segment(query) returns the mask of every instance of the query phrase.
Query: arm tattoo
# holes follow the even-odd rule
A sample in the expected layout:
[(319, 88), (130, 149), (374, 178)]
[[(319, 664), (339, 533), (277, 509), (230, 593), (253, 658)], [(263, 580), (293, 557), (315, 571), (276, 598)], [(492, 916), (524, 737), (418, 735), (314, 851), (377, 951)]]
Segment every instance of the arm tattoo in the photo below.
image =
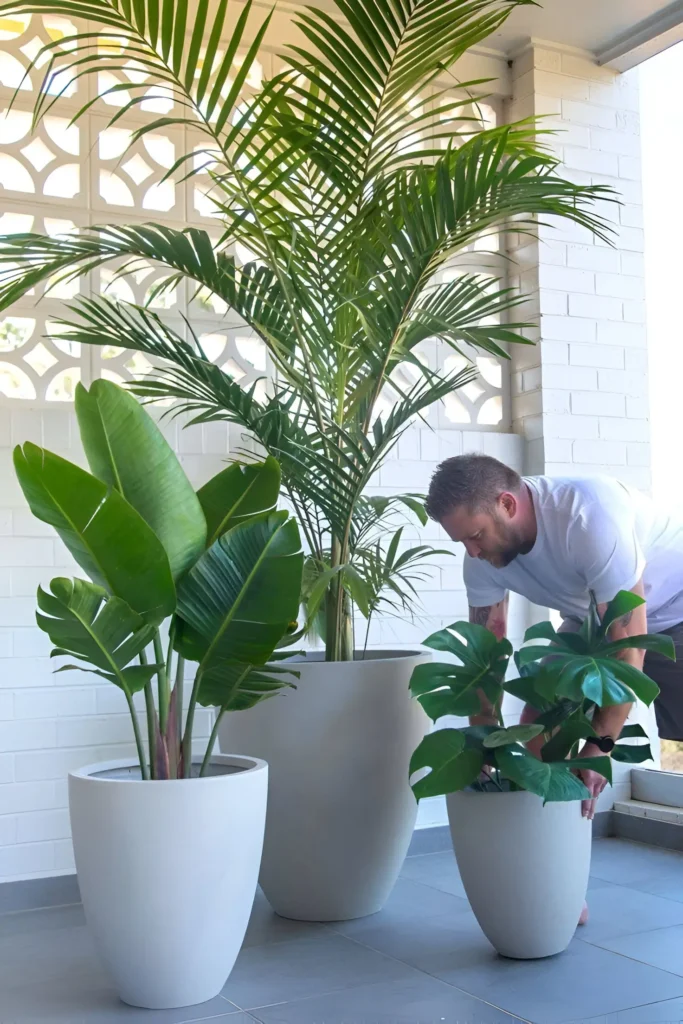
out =
[(632, 609), (622, 616), (617, 620), (618, 624), (624, 628), (627, 628), (630, 624), (632, 619), (633, 613)]
[(470, 622), (486, 626), (492, 610), (492, 606), (488, 606), (484, 607), (470, 607)]

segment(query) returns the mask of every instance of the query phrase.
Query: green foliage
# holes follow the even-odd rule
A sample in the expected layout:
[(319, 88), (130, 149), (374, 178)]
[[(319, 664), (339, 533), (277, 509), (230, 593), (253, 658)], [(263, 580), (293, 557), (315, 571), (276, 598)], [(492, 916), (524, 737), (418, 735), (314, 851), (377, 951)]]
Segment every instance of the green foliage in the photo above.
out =
[[(80, 668), (109, 680), (124, 692), (131, 714), (143, 778), (174, 778), (190, 774), (194, 712), (197, 702), (220, 711), (245, 709), (291, 684), (292, 672), (267, 664), (297, 617), (303, 560), (297, 523), (283, 511), (275, 511), (281, 474), (276, 461), (228, 466), (195, 494), (176, 457), (153, 420), (131, 395), (103, 380), (78, 390), (75, 409), (92, 474), (28, 442), (14, 451), (18, 480), (35, 516), (53, 526), (91, 580), (54, 578), (48, 592), (39, 587), (37, 622), (54, 644), (52, 656), (78, 659), (58, 670)], [(198, 663), (183, 734), (182, 724), (184, 661)], [(149, 750), (145, 752), (132, 696), (145, 689)], [(158, 626), (168, 618), (168, 654), (164, 659)], [(216, 734), (214, 729), (202, 767), (208, 764)], [(159, 684), (156, 706), (151, 682), (155, 675)], [(175, 686), (169, 685), (175, 668)]]
[[(591, 721), (597, 708), (615, 703), (631, 703), (637, 696), (649, 703), (659, 690), (647, 676), (618, 659), (622, 651), (629, 648), (655, 650), (673, 659), (674, 649), (669, 637), (653, 635), (631, 637), (623, 641), (610, 641), (608, 627), (643, 600), (621, 591), (608, 606), (601, 623), (593, 608), (578, 634), (557, 633), (549, 621), (528, 628), (524, 645), (514, 656), (521, 677), (505, 681), (512, 651), (508, 640), (499, 640), (481, 625), (459, 622), (428, 637), (425, 644), (458, 660), (418, 665), (411, 679), (410, 690), (434, 723), (446, 716), (471, 716), (480, 713), (482, 695), (493, 708), (500, 709), (505, 692), (520, 698), (540, 712), (534, 723), (505, 727), (499, 711), (500, 726), (468, 726), (462, 729), (440, 728), (426, 736), (412, 756), (410, 776), (428, 767), (431, 771), (412, 783), (416, 798), (446, 794), (472, 785), (480, 789), (512, 787), (527, 790), (547, 801), (585, 799), (589, 792), (575, 773), (579, 769), (592, 769), (612, 782), (610, 757), (577, 758), (582, 741), (597, 737)], [(651, 757), (650, 746), (619, 742), (611, 757), (626, 763), (639, 763)], [(647, 738), (642, 726), (625, 726), (620, 739)], [(543, 740), (538, 757), (524, 746), (539, 737)], [(541, 646), (536, 641), (550, 641)]]
[[(370, 621), (378, 610), (404, 615), (416, 604), (416, 582), (427, 572), (428, 547), (408, 543), (401, 532), (406, 514), (425, 520), (419, 496), (391, 500), (367, 498), (367, 488), (409, 424), (476, 376), (476, 355), (482, 351), (504, 359), (509, 343), (527, 343), (517, 309), (525, 299), (497, 279), (471, 271), (471, 245), (507, 231), (534, 234), (539, 218), (569, 220), (607, 239), (610, 231), (593, 209), (594, 200), (611, 196), (608, 187), (577, 185), (559, 176), (557, 162), (537, 140), (539, 129), (532, 121), (482, 130), (474, 98), (485, 96), (486, 82), (466, 82), (451, 68), (470, 47), (484, 43), (525, 0), (334, 0), (342, 20), (311, 6), (293, 15), (300, 43), (280, 53), (283, 69), (249, 99), (242, 95), (271, 16), (260, 19), (249, 0), (233, 18), (226, 0), (200, 0), (189, 19), (186, 0), (13, 0), (0, 4), (1, 17), (47, 12), (88, 27), (46, 45), (33, 59), (32, 73), (44, 65), (45, 77), (33, 117), (36, 124), (54, 109), (55, 85), (132, 65), (141, 72), (104, 90), (124, 105), (108, 108), (110, 125), (147, 99), (150, 80), (174, 98), (171, 112), (147, 118), (131, 135), (132, 147), (149, 131), (175, 129), (202, 141), (181, 154), (168, 174), (189, 177), (208, 166), (223, 228), (218, 243), (201, 229), (180, 230), (156, 224), (105, 225), (59, 239), (28, 233), (0, 239), (0, 308), (5, 308), (39, 284), (70, 280), (113, 261), (120, 274), (142, 261), (162, 269), (169, 289), (184, 282), (200, 301), (217, 296), (265, 342), (278, 382), (264, 400), (206, 360), (197, 338), (183, 339), (150, 310), (101, 296), (72, 301), (60, 337), (83, 344), (124, 347), (147, 353), (155, 366), (155, 376), (136, 382), (136, 393), (149, 399), (172, 398), (198, 422), (220, 419), (240, 424), (281, 467), (283, 487), (294, 509), (310, 555), (304, 592), (309, 627), (324, 635), (329, 660), (351, 659), (353, 605)], [(200, 541), (195, 528), (179, 535), (171, 513), (199, 522), (188, 494), (186, 508), (169, 509), (159, 534), (177, 579)], [(466, 357), (463, 370), (449, 374), (423, 364), (419, 345), (433, 338)], [(436, 84), (446, 73), (458, 80), (458, 99)], [(219, 523), (200, 493), (212, 544)], [(240, 266), (233, 253), (238, 242), (254, 256)], [(463, 273), (445, 282), (442, 271), (455, 266)], [(74, 113), (76, 123), (96, 100), (90, 100)]]

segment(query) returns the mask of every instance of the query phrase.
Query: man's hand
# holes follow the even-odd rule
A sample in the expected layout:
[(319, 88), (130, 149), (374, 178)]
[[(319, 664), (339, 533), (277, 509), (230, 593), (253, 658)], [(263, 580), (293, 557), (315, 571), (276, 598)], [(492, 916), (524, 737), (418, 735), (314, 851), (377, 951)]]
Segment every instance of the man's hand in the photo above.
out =
[[(578, 770), (578, 775), (590, 793), (591, 797), (582, 801), (582, 815), (590, 820), (593, 820), (595, 813), (597, 799), (607, 784), (607, 779), (592, 769)], [(593, 748), (586, 745), (581, 751), (579, 756), (587, 757), (602, 756), (606, 756), (597, 748)]]

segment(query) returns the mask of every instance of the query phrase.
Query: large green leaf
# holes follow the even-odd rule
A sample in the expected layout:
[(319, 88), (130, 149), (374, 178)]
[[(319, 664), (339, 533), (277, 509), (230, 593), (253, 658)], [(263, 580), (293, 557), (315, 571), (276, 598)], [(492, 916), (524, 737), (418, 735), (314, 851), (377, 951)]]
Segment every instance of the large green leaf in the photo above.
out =
[[(223, 665), (262, 666), (267, 662), (298, 611), (303, 559), (297, 525), (285, 512), (271, 512), (255, 517), (218, 538), (180, 582), (178, 590), (178, 650), (188, 659), (199, 662), (199, 673), (206, 674), (220, 672)], [(230, 696), (226, 689), (226, 702)]]
[(73, 556), (94, 582), (125, 602), (148, 621), (158, 623), (174, 611), (176, 596), (168, 558), (160, 541), (138, 512), (119, 493), (79, 467), (44, 449), (27, 442), (14, 450), (14, 464), (20, 484), (33, 514), (39, 519), (53, 526)]
[(538, 724), (533, 724), (521, 724), (505, 728), (498, 729), (490, 734), (484, 739), (483, 744), (484, 748), (489, 749), (495, 749), (513, 743), (526, 743), (538, 736), (543, 732), (543, 726)]
[(206, 537), (206, 524), (200, 503), (175, 454), (152, 418), (132, 395), (111, 382), (101, 379), (93, 383), (89, 391), (80, 384), (76, 387), (75, 406), (81, 438), (92, 473), (109, 487), (117, 489), (151, 527), (166, 551), (173, 575), (176, 579), (194, 563), (204, 549)]
[(501, 695), (503, 680), (512, 648), (507, 639), (498, 640), (490, 631), (477, 624), (458, 622), (430, 636), (424, 641), (425, 645), (453, 655), (461, 661), (462, 665), (429, 662), (416, 668), (411, 679), (411, 693), (419, 698), (423, 694), (448, 684), (453, 698), (453, 707), (450, 713), (456, 715), (467, 715), (476, 714), (480, 707), (479, 690), (484, 692), (489, 701), (495, 703)]
[(207, 547), (211, 545), (217, 538), (247, 517), (274, 508), (279, 496), (281, 474), (279, 465), (276, 459), (269, 457), (264, 462), (251, 464), (233, 463), (217, 474), (199, 489), (197, 495), (205, 516), (208, 529)]
[(522, 747), (513, 748), (506, 746), (495, 750), (495, 761), (504, 776), (522, 788), (535, 794), (545, 799), (549, 784), (551, 771), (549, 766), (536, 758)]
[(263, 700), (286, 688), (295, 686), (295, 680), (299, 674), (293, 669), (289, 670), (271, 665), (257, 666), (221, 661), (202, 674), (198, 695), (198, 702), (204, 706), (218, 707), (227, 711), (247, 710)]
[[(119, 598), (110, 596), (101, 588), (91, 582), (79, 579), (56, 578), (51, 581), (49, 593), (39, 587), (37, 622), (41, 629), (48, 634), (54, 646), (52, 656), (74, 657), (92, 666), (94, 673), (120, 687), (128, 696), (142, 689), (156, 671), (156, 665), (129, 665), (152, 640), (154, 628), (146, 623), (132, 608)], [(80, 665), (64, 668), (84, 668)]]
[(459, 716), (476, 715), (481, 707), (479, 690), (484, 688), (490, 699), (497, 700), (503, 689), (498, 683), (494, 693), (490, 679), (487, 679), (483, 670), (473, 670), (450, 663), (427, 662), (416, 667), (411, 678), (411, 693), (422, 703), (425, 694), (433, 694), (434, 690), (440, 695), (443, 708), (449, 707), (441, 713)]
[(647, 744), (634, 745), (622, 743), (618, 743), (613, 749), (611, 755), (613, 760), (618, 762), (630, 764), (638, 764), (652, 759), (652, 751), (649, 743)]
[(545, 795), (545, 801), (550, 802), (584, 800), (590, 798), (590, 792), (578, 776), (563, 766), (551, 765), (551, 770)]
[(598, 631), (598, 635), (602, 638), (606, 636), (610, 626), (618, 619), (627, 615), (636, 608), (643, 605), (645, 602), (644, 598), (630, 591), (621, 590), (608, 605), (602, 617)]
[(413, 785), (413, 791), (417, 799), (450, 793), (463, 789), (476, 780), (483, 766), (483, 757), (480, 751), (465, 747), (465, 738), (460, 731), (452, 729), (440, 729), (426, 736), (422, 741), (412, 756), (409, 770), (410, 776), (425, 767), (431, 768), (430, 773)]
[(576, 743), (582, 739), (595, 738), (597, 735), (589, 719), (579, 711), (566, 720), (555, 733), (544, 745), (541, 751), (541, 756), (544, 761), (549, 762), (558, 761), (567, 757)]
[(522, 788), (535, 794), (547, 801), (562, 801), (588, 798), (589, 792), (574, 772), (577, 768), (592, 769), (601, 773), (611, 782), (611, 766), (610, 759), (606, 757), (589, 758), (547, 763), (539, 760), (523, 748), (502, 747), (495, 751), (495, 760), (503, 775)]

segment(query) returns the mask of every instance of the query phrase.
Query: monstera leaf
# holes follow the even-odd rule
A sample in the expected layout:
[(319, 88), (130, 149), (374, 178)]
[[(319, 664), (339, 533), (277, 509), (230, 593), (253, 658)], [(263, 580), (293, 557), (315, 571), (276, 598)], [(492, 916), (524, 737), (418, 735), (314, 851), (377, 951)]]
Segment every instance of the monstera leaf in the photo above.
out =
[[(51, 655), (76, 658), (92, 666), (89, 670), (121, 688), (128, 697), (144, 687), (156, 670), (156, 665), (129, 665), (151, 641), (154, 631), (132, 608), (119, 598), (110, 596), (100, 587), (87, 580), (56, 578), (51, 581), (49, 593), (39, 587), (37, 621), (41, 629), (48, 634), (54, 647)], [(83, 668), (83, 666), (66, 665), (64, 669)]]
[(611, 783), (612, 777), (610, 757), (579, 758), (548, 763), (540, 760), (523, 747), (516, 745), (502, 748), (495, 751), (495, 763), (503, 775), (521, 788), (536, 794), (546, 801), (563, 801), (579, 799), (587, 799), (590, 795), (588, 790), (574, 773), (578, 769), (591, 769), (602, 775)]
[(477, 624), (458, 622), (428, 637), (424, 644), (434, 649), (454, 655), (462, 663), (428, 662), (417, 667), (412, 676), (410, 686), (411, 692), (434, 721), (446, 714), (458, 716), (475, 715), (480, 709), (479, 690), (483, 691), (492, 703), (496, 703), (502, 694), (502, 683), (512, 649), (508, 639), (498, 640), (490, 631)]
[(462, 731), (454, 729), (439, 729), (425, 737), (415, 751), (411, 759), (409, 770), (411, 776), (427, 766), (432, 770), (423, 778), (413, 784), (412, 788), (417, 799), (446, 794), (465, 788), (477, 779), (484, 763), (484, 757), (480, 751), (468, 746)]
[[(557, 632), (549, 622), (539, 623), (527, 631), (525, 639), (528, 644), (517, 653), (517, 663), (522, 668), (536, 662), (545, 661), (543, 677), (536, 677), (535, 686), (540, 695), (549, 699), (564, 697), (579, 704), (585, 697), (599, 707), (632, 702), (637, 698), (649, 706), (659, 693), (659, 688), (647, 675), (618, 658), (622, 651), (630, 648), (652, 651), (673, 659), (676, 651), (670, 637), (659, 634), (639, 635), (612, 641), (607, 636), (608, 627), (624, 614), (645, 602), (632, 592), (620, 592), (608, 606), (601, 622), (597, 622), (592, 611), (578, 633)], [(528, 643), (538, 639), (550, 640), (550, 646)]]
[(297, 524), (283, 511), (266, 513), (236, 527), (216, 540), (179, 584), (177, 649), (185, 657), (199, 663), (201, 702), (227, 708), (242, 689), (256, 693), (259, 686), (268, 686), (266, 677), (275, 678), (276, 673), (269, 669), (253, 675), (253, 670), (266, 664), (288, 626), (297, 617), (303, 560)]
[(14, 451), (14, 463), (19, 482), (33, 514), (39, 519), (54, 527), (67, 548), (92, 581), (123, 601), (151, 623), (159, 623), (175, 610), (176, 594), (168, 558), (162, 544), (146, 521), (119, 492), (79, 467), (42, 448), (27, 443)]
[(76, 388), (75, 403), (81, 438), (92, 473), (110, 488), (117, 490), (142, 517), (154, 532), (166, 551), (175, 580), (194, 563), (204, 549), (206, 538), (206, 523), (200, 502), (176, 456), (152, 418), (132, 395), (109, 381), (101, 379), (94, 381), (88, 392), (80, 383)]

